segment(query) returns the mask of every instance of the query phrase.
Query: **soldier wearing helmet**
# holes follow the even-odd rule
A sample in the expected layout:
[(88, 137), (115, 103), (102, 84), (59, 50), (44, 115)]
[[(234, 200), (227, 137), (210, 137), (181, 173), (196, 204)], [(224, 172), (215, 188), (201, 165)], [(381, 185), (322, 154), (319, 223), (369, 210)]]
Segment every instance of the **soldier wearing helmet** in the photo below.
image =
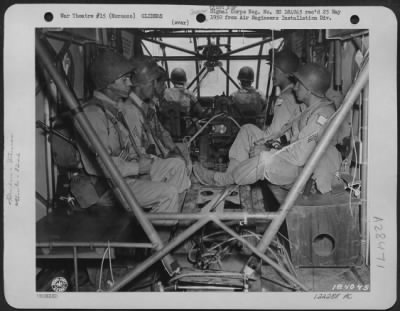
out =
[[(304, 105), (298, 103), (295, 98), (293, 92), (293, 87), (294, 87), (292, 75), (298, 68), (300, 63), (297, 55), (289, 50), (284, 50), (277, 53), (272, 57), (270, 59), (270, 63), (273, 67), (273, 73), (272, 78), (274, 89), (278, 88), (280, 94), (272, 101), (273, 109), (270, 110), (273, 112), (273, 118), (271, 123), (266, 130), (266, 136), (271, 136), (279, 132), (283, 126), (285, 124), (304, 109)], [(275, 94), (270, 95), (274, 96)]]
[(135, 127), (141, 140), (141, 146), (149, 153), (154, 155), (152, 164), (150, 168), (150, 175), (156, 177), (158, 172), (166, 173), (172, 171), (179, 172), (173, 182), (179, 193), (190, 187), (190, 181), (185, 163), (189, 166), (191, 165), (189, 156), (179, 148), (173, 141), (169, 132), (163, 126), (157, 116), (155, 98), (161, 95), (164, 89), (158, 86), (165, 83), (166, 73), (153, 61), (148, 61), (144, 62), (139, 58), (134, 60), (134, 68), (132, 76), (132, 91), (129, 96), (129, 100), (131, 104), (126, 116), (129, 123)]
[[(135, 65), (116, 52), (106, 51), (98, 56), (91, 65), (89, 73), (95, 89), (92, 98), (83, 105), (83, 110), (98, 136), (108, 151), (110, 156), (129, 186), (141, 206), (151, 208), (150, 212), (178, 212), (178, 193), (182, 191), (182, 180), (187, 183), (186, 168), (183, 161), (178, 159), (158, 159), (147, 154), (140, 135), (140, 124), (132, 123), (130, 119), (132, 112), (132, 104), (128, 101), (128, 97), (131, 92), (132, 84), (131, 78)], [(94, 155), (90, 142), (82, 143), (87, 138), (83, 137), (83, 141), (79, 145), (85, 174), (79, 178), (75, 178), (75, 183), (71, 185), (71, 191), (76, 197), (82, 207), (97, 206), (115, 206), (115, 200), (113, 193), (109, 187), (102, 169), (102, 165)]]
[(239, 118), (252, 118), (255, 120), (265, 106), (265, 96), (258, 90), (253, 87), (252, 84), (254, 80), (254, 72), (252, 68), (247, 66), (243, 66), (239, 71), (237, 78), (240, 82), (241, 88), (232, 94), (232, 100), (234, 107), (234, 111), (233, 115)]
[[(185, 87), (187, 80), (186, 72), (181, 68), (178, 67), (173, 69), (170, 76), (170, 80), (173, 84), (173, 87), (165, 90), (163, 98), (163, 105), (167, 106), (171, 104), (175, 104), (179, 105), (182, 116), (196, 116), (200, 117), (204, 114), (204, 110), (193, 93)], [(163, 107), (166, 109), (169, 107)]]
[[(330, 84), (330, 74), (323, 66), (316, 64), (307, 64), (300, 67), (294, 74), (297, 80), (294, 90), (296, 98), (303, 103), (307, 108), (294, 118), (278, 133), (270, 138), (276, 139), (287, 133), (290, 144), (278, 152), (279, 145), (264, 145), (265, 139), (264, 133), (260, 131), (251, 131), (245, 126), (241, 129), (229, 153), (230, 163), (227, 172), (221, 173), (207, 170), (198, 165), (194, 165), (193, 172), (200, 182), (216, 185), (241, 184), (251, 184), (264, 178), (273, 184), (284, 186), (291, 185), (296, 179), (315, 147), (324, 129), (335, 111), (335, 105), (324, 96)], [(325, 154), (314, 172), (313, 177), (316, 183), (316, 188), (322, 193), (329, 192), (335, 179), (335, 175), (340, 166), (341, 161), (339, 152), (332, 143), (327, 149)]]

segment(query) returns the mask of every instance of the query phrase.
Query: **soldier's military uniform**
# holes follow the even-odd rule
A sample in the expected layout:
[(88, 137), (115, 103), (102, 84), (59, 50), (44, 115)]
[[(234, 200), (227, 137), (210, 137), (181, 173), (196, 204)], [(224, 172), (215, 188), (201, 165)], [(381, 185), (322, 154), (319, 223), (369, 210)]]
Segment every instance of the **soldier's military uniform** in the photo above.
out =
[(232, 94), (232, 98), (233, 104), (238, 111), (242, 115), (247, 115), (252, 114), (256, 115), (260, 114), (262, 110), (265, 106), (265, 102), (264, 95), (258, 90), (251, 86), (249, 87), (244, 87), (238, 90)]
[[(234, 182), (238, 184), (251, 184), (258, 180), (265, 178), (275, 185), (289, 185), (293, 183), (298, 176), (302, 168), (314, 149), (316, 144), (322, 133), (325, 125), (328, 121), (335, 111), (334, 104), (324, 99), (322, 99), (308, 108), (298, 121), (294, 122), (289, 132), (291, 144), (280, 150), (273, 149), (261, 152), (259, 156), (243, 161), (232, 172)], [(338, 151), (332, 143), (325, 152), (314, 172), (314, 177), (318, 190), (323, 193), (331, 191), (331, 185), (336, 173), (340, 166), (341, 159)]]
[[(84, 112), (117, 168), (126, 181), (141, 206), (151, 212), (178, 212), (178, 194), (190, 186), (190, 181), (188, 177), (185, 162), (180, 158), (161, 159), (156, 156), (150, 157), (146, 152), (145, 140), (140, 132), (142, 124), (128, 121), (133, 113), (131, 104), (123, 100), (128, 97), (131, 84), (128, 75), (133, 68), (131, 63), (115, 52), (106, 52), (99, 56), (91, 66), (91, 76), (96, 87), (93, 97), (89, 102), (83, 105)], [(115, 204), (114, 192), (110, 188), (109, 178), (101, 168), (102, 163), (94, 152), (87, 137), (81, 137), (82, 141), (78, 144), (80, 151), (85, 174), (74, 179), (71, 185), (71, 191), (82, 207), (88, 207), (92, 205), (101, 206), (111, 206)], [(140, 174), (141, 165), (139, 159), (147, 158), (146, 163), (150, 164), (148, 173)], [(106, 95), (108, 91), (114, 93), (116, 100)], [(112, 89), (106, 89), (115, 82)]]
[[(335, 111), (335, 105), (324, 96), (330, 84), (330, 75), (325, 68), (317, 64), (307, 64), (302, 67), (294, 74), (297, 80), (294, 90), (297, 98), (305, 101), (307, 108), (294, 118), (276, 134), (271, 137), (275, 139), (285, 133), (288, 137), (290, 144), (282, 149), (278, 150), (261, 151), (259, 155), (249, 158), (251, 150), (261, 138), (265, 142), (265, 133), (253, 126), (249, 125), (243, 126), (230, 150), (230, 161), (227, 172), (223, 173), (209, 171), (198, 165), (195, 166), (193, 172), (200, 182), (219, 185), (238, 184), (251, 184), (264, 178), (276, 185), (289, 185), (294, 182), (313, 150), (324, 129)], [(341, 156), (334, 145), (336, 140), (334, 138), (317, 165), (313, 175), (317, 188), (322, 194), (330, 191), (341, 162)]]
[[(184, 190), (190, 187), (190, 181), (187, 175), (185, 164), (183, 160), (179, 158), (162, 159), (154, 156), (150, 174), (139, 176), (139, 156), (133, 147), (129, 135), (129, 130), (120, 120), (114, 119), (105, 106), (112, 100), (101, 93), (95, 92), (94, 96), (85, 107), (84, 111), (100, 139), (108, 151), (114, 163), (128, 183), (140, 205), (152, 212), (178, 212), (178, 194)], [(85, 199), (87, 206), (95, 204), (99, 206), (110, 206), (115, 204), (115, 198), (109, 190), (97, 196), (94, 192), (90, 197), (89, 193), (81, 193), (85, 187), (81, 183), (77, 183), (71, 189), (74, 195)], [(91, 176), (91, 183), (96, 184), (98, 180), (105, 177), (101, 168), (90, 149), (84, 147), (80, 143), (80, 149), (84, 168), (87, 174)], [(145, 154), (146, 141), (140, 128), (130, 126), (136, 144), (143, 154)], [(136, 113), (130, 104), (120, 102), (114, 104), (116, 109), (125, 115), (127, 121), (130, 117)]]
[(198, 104), (199, 106), (197, 99), (193, 93), (182, 85), (177, 85), (177, 86), (165, 90), (164, 94), (163, 103), (178, 103), (180, 107), (182, 115), (189, 116), (193, 111)]

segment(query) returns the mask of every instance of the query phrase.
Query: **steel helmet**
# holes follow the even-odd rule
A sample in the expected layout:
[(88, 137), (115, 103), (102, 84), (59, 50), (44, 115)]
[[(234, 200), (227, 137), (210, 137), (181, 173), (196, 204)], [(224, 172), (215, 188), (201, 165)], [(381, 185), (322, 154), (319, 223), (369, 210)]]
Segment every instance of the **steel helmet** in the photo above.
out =
[(252, 68), (247, 66), (245, 66), (241, 68), (238, 74), (238, 75), (237, 79), (241, 81), (254, 81), (254, 72)]
[(329, 72), (326, 68), (321, 65), (314, 63), (309, 63), (303, 65), (299, 67), (298, 71), (293, 74), (293, 75), (303, 86), (309, 90), (316, 96), (321, 97), (325, 97), (325, 92), (329, 89), (330, 85), (331, 76)]
[(151, 57), (138, 57), (133, 60), (133, 66), (132, 83), (134, 86), (148, 83), (148, 82), (156, 80), (162, 75), (162, 73), (157, 64)]
[(90, 66), (89, 70), (89, 74), (92, 81), (96, 90), (100, 90), (105, 88), (119, 78), (124, 75), (131, 72), (133, 69), (133, 64), (127, 60), (124, 56), (116, 52), (109, 50), (107, 50), (102, 53), (96, 57), (96, 58)]
[(289, 50), (282, 50), (274, 55), (274, 66), (278, 68), (283, 72), (287, 74), (292, 74), (297, 71), (298, 68), (300, 63), (298, 56), (296, 54)]
[(187, 78), (186, 73), (182, 68), (174, 68), (171, 73), (171, 81), (172, 83), (176, 83), (183, 84), (187, 82)]

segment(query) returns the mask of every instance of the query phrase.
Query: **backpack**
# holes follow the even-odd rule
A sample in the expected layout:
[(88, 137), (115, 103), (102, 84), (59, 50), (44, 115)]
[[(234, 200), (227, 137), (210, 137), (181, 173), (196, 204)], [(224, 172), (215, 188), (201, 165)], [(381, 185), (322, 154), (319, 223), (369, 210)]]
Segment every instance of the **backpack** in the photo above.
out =
[(54, 124), (53, 129), (64, 137), (61, 137), (53, 132), (50, 133), (49, 140), (52, 146), (52, 155), (54, 163), (59, 167), (65, 169), (76, 169), (80, 168), (81, 159), (79, 151), (76, 145), (76, 141), (74, 135), (73, 129), (72, 122), (67, 120), (62, 120), (60, 119)]

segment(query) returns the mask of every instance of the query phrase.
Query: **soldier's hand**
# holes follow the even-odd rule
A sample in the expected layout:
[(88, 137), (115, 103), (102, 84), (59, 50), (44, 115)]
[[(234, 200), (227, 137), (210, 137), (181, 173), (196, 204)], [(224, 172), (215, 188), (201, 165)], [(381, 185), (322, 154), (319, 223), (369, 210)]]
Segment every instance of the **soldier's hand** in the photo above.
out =
[(275, 140), (271, 142), (273, 148), (278, 150), (282, 149), (282, 144), (279, 142), (281, 141)]
[(269, 149), (268, 147), (263, 144), (259, 144), (261, 145), (256, 145), (252, 147), (251, 148), (249, 153), (249, 157), (252, 158), (257, 156), (263, 151), (268, 151)]
[(139, 160), (139, 174), (146, 174), (150, 173), (151, 166), (153, 162), (153, 159), (145, 157), (141, 157)]

